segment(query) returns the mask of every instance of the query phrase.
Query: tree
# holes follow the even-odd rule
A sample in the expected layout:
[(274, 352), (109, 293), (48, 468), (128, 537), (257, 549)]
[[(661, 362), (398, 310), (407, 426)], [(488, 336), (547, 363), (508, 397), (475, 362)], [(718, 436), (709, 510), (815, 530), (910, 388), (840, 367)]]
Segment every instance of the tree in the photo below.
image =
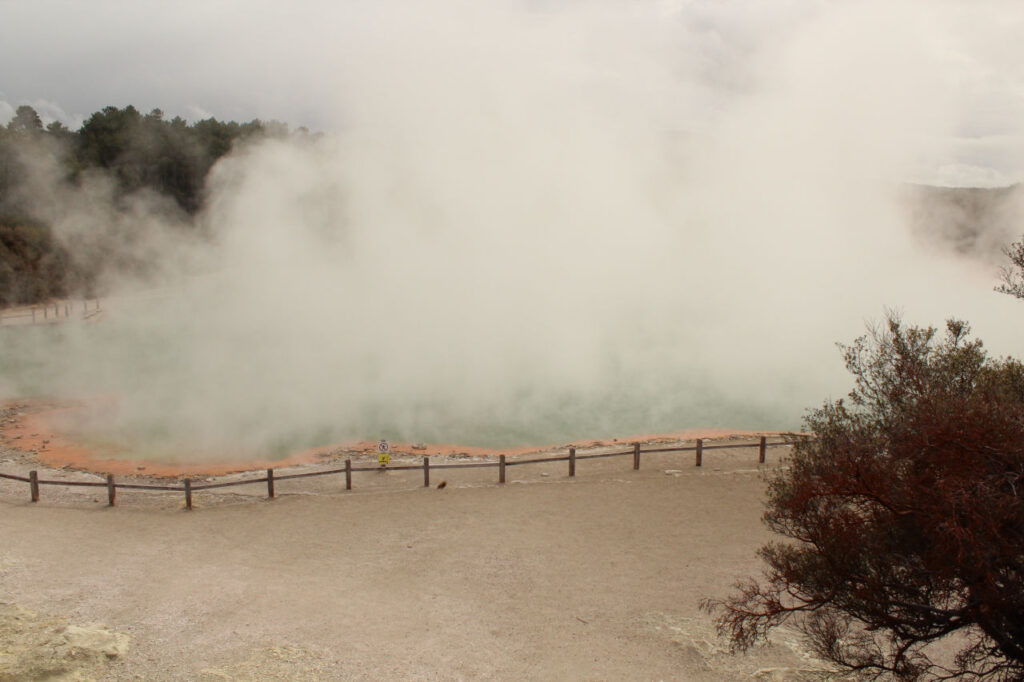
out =
[[(1024, 680), (1024, 365), (1012, 359), (992, 360), (962, 321), (951, 320), (941, 341), (933, 328), (905, 327), (892, 315), (885, 326), (843, 348), (846, 365), (857, 381), (848, 401), (829, 402), (809, 412), (804, 425), (815, 437), (796, 441), (789, 466), (770, 477), (765, 524), (788, 540), (767, 544), (758, 551), (766, 566), (763, 580), (739, 582), (730, 598), (706, 600), (702, 607), (717, 614), (719, 632), (728, 636), (734, 649), (745, 650), (781, 623), (791, 621), (804, 633), (813, 651), (824, 659), (873, 677)], [(942, 639), (957, 655), (937, 656), (932, 645)]]
[(1024, 238), (1005, 248), (1004, 252), (1011, 261), (1011, 267), (1003, 267), (1001, 275), (1002, 284), (995, 290), (1024, 300)]
[(46, 130), (51, 134), (57, 137), (69, 137), (72, 133), (62, 122), (54, 120), (46, 126)]
[(14, 118), (8, 124), (8, 129), (14, 130), (40, 131), (43, 127), (42, 121), (36, 111), (31, 106), (25, 105), (21, 105), (16, 110)]
[(180, 116), (166, 122), (164, 112), (156, 108), (144, 117), (131, 105), (121, 109), (111, 106), (93, 114), (78, 131), (77, 162), (81, 168), (104, 168), (117, 182), (119, 191), (125, 195), (147, 188), (172, 197), (187, 214), (194, 215), (202, 208), (205, 179), (215, 162), (229, 152), (239, 140), (252, 136), (265, 134), (263, 124), (256, 122), (245, 124), (219, 121), (211, 117), (189, 126)]
[(22, 304), (67, 295), (66, 285), (68, 278), (77, 276), (77, 272), (70, 264), (66, 250), (55, 243), (51, 230), (47, 227), (24, 220), (15, 223), (5, 218), (0, 218), (0, 306)]
[(109, 169), (113, 168), (130, 147), (132, 131), (141, 118), (134, 106), (129, 106), (122, 110), (112, 106), (105, 107), (101, 112), (94, 113), (83, 125), (79, 131), (79, 154), (84, 164), (96, 166)]

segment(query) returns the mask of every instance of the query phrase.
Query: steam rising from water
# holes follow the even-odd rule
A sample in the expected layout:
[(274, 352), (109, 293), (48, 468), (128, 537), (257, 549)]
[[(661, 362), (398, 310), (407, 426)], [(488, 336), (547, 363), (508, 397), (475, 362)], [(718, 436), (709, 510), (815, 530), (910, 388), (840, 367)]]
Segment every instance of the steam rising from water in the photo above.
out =
[[(104, 323), (5, 333), (8, 390), (110, 398), (107, 411), (78, 428), (101, 430), (140, 447), (213, 453), (228, 446), (276, 450), (344, 438), (386, 437), (493, 445), (599, 437), (692, 427), (797, 428), (804, 409), (849, 388), (834, 342), (850, 340), (893, 305), (912, 322), (938, 324), (948, 315), (966, 317), (993, 350), (1019, 355), (1024, 313), (1019, 303), (991, 292), (996, 273), (991, 261), (958, 259), (912, 241), (898, 184), (956, 161), (955, 137), (966, 115), (960, 87), (969, 59), (985, 60), (959, 30), (957, 5), (905, 3), (825, 5), (786, 26), (777, 44), (758, 44), (742, 68), (718, 62), (713, 42), (687, 12), (608, 3), (521, 8), (518, 3), (449, 3), (431, 10), (364, 8), (347, 17), (346, 39), (319, 68), (325, 98), (336, 99), (337, 129), (316, 143), (270, 141), (238, 150), (214, 169), (204, 223), (215, 236), (213, 247), (174, 240), (156, 211), (138, 226), (161, 245), (161, 286), (139, 296), (136, 282), (116, 283)], [(59, 229), (82, 235), (82, 202), (98, 200), (88, 193), (55, 218)]]

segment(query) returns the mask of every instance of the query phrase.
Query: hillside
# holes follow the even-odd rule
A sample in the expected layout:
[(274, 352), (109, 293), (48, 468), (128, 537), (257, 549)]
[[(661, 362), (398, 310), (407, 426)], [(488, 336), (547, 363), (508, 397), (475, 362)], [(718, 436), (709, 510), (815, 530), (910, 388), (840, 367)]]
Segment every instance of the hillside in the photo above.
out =
[(33, 303), (70, 295), (93, 295), (97, 274), (118, 254), (117, 243), (132, 236), (112, 232), (105, 243), (86, 250), (75, 249), (73, 239), (56, 239), (53, 222), (67, 215), (69, 194), (95, 214), (105, 210), (113, 216), (93, 215), (93, 219), (114, 223), (138, 210), (141, 202), (170, 216), (185, 229), (195, 229), (194, 218), (205, 204), (207, 175), (217, 160), (245, 141), (271, 136), (309, 135), (305, 128), (291, 133), (286, 124), (273, 121), (224, 122), (211, 118), (189, 124), (179, 116), (167, 121), (159, 108), (143, 115), (133, 107), (108, 107), (91, 115), (77, 132), (69, 130), (58, 121), (44, 127), (37, 113), (29, 106), (21, 106), (6, 127), (0, 126), (0, 306)]

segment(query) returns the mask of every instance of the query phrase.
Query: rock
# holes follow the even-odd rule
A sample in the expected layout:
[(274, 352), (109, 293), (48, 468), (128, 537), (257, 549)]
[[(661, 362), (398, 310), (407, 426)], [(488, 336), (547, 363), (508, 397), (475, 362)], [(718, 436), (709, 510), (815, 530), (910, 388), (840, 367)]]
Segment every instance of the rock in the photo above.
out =
[(423, 443), (416, 443), (411, 446), (411, 449), (420, 451), (425, 450), (426, 450), (426, 445)]
[(669, 470), (664, 470), (664, 473), (667, 475), (681, 474), (683, 470), (671, 469)]

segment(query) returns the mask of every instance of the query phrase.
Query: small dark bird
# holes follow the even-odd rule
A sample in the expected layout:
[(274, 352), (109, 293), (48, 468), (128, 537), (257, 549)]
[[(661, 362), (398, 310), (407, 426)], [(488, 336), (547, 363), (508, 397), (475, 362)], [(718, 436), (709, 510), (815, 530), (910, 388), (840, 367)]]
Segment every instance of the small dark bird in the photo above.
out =
[(446, 481), (441, 481), (437, 486), (438, 489), (442, 489), (446, 487)]

